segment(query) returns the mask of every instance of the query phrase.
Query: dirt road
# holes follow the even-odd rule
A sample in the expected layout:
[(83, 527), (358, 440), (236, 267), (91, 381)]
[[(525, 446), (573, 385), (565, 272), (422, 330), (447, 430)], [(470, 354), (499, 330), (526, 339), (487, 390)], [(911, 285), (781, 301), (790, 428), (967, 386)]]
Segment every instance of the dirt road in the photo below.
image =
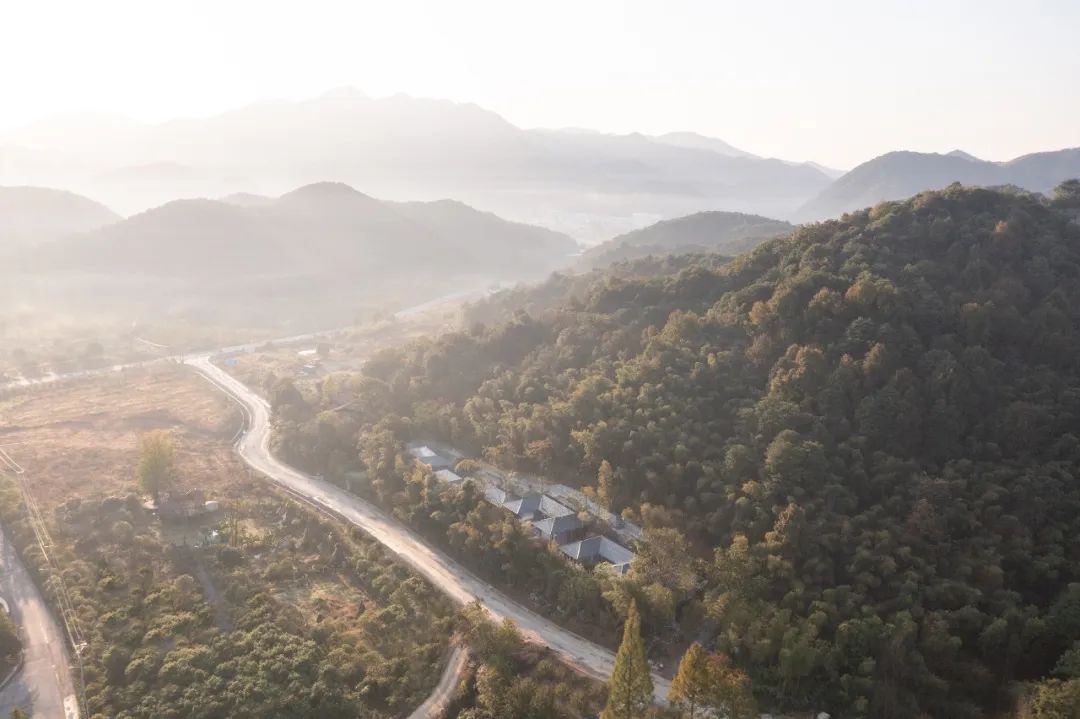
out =
[[(247, 415), (247, 430), (237, 442), (237, 453), (252, 467), (280, 485), (338, 514), (362, 529), (397, 555), (459, 604), (478, 600), (496, 620), (510, 618), (529, 640), (548, 647), (568, 664), (601, 680), (606, 680), (611, 674), (614, 663), (613, 653), (565, 629), (521, 605), (480, 579), (411, 530), (370, 503), (328, 482), (314, 478), (277, 460), (269, 450), (270, 426), (270, 407), (267, 401), (202, 355), (185, 360), (217, 387), (237, 400)], [(658, 675), (653, 675), (657, 702), (666, 704), (670, 681)]]

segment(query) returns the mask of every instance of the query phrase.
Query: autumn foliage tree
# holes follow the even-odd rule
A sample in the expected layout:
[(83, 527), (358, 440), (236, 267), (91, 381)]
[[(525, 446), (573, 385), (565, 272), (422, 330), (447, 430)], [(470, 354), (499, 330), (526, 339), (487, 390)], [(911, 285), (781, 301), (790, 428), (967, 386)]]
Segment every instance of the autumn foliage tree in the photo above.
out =
[(749, 719), (756, 715), (756, 707), (751, 688), (750, 680), (746, 673), (734, 667), (725, 655), (708, 655), (699, 643), (694, 642), (688, 649), (680, 663), (669, 697), (675, 706), (685, 712), (688, 719), (699, 717), (720, 716), (730, 719)]
[(669, 699), (673, 705), (685, 712), (688, 719), (696, 719), (707, 711), (710, 692), (710, 666), (706, 652), (699, 643), (695, 642), (689, 648), (681, 660), (669, 694)]

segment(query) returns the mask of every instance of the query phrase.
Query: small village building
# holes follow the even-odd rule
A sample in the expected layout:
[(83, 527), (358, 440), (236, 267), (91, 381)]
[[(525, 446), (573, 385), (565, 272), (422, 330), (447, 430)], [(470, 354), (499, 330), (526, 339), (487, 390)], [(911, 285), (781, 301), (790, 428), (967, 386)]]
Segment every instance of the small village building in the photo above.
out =
[(527, 521), (537, 521), (549, 517), (560, 517), (576, 514), (573, 510), (565, 506), (548, 496), (539, 494), (532, 494), (519, 498), (514, 498), (504, 503), (504, 507), (518, 518)]
[(540, 514), (540, 508), (541, 500), (540, 495), (529, 495), (519, 498), (511, 498), (503, 504), (503, 508), (509, 511), (517, 518), (526, 521), (542, 518)]
[(463, 481), (464, 478), (449, 469), (441, 469), (434, 472), (437, 479), (443, 482), (452, 484), (459, 483)]
[(593, 536), (585, 539), (560, 546), (560, 550), (567, 556), (587, 566), (591, 566), (604, 562), (611, 563), (620, 575), (626, 574), (629, 570), (631, 563), (636, 556), (634, 552), (613, 541), (601, 536)]
[(454, 464), (453, 460), (445, 457), (439, 454), (426, 445), (419, 445), (421, 446), (411, 447), (406, 451), (419, 463), (425, 465), (436, 471), (444, 469), (450, 469)]
[(484, 499), (494, 506), (503, 507), (509, 500), (517, 499), (500, 488), (493, 485), (486, 485), (483, 491)]
[(581, 538), (584, 534), (586, 528), (583, 522), (574, 514), (570, 514), (554, 517), (548, 517), (532, 524), (542, 539), (555, 542), (562, 545)]

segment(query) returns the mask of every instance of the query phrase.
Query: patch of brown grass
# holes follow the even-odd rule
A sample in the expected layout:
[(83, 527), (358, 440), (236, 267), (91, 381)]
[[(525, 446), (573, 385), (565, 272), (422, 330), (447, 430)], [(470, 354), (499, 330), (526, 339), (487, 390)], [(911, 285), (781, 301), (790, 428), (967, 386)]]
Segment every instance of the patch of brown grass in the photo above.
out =
[(189, 370), (179, 367), (161, 366), (117, 376), (50, 386), (0, 399), (0, 444), (26, 471), (25, 477), (43, 511), (70, 499), (124, 494), (136, 488), (135, 469), (138, 459), (138, 440), (143, 433), (157, 429), (167, 429), (173, 434), (180, 488), (203, 488), (211, 496), (246, 474), (232, 451), (231, 440), (240, 426), (241, 414), (230, 401)]

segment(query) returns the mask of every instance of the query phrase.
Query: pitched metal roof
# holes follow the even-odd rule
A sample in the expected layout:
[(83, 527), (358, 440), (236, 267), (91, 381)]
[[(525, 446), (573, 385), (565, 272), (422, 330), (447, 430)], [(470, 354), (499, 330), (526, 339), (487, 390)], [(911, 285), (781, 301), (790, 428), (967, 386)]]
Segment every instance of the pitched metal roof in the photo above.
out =
[(503, 506), (519, 518), (526, 517), (530, 518), (540, 510), (541, 502), (541, 496), (533, 494), (520, 498), (511, 499), (505, 502)]
[(434, 473), (439, 480), (450, 483), (455, 483), (464, 480), (461, 476), (448, 469), (440, 469)]
[(491, 485), (487, 485), (484, 489), (484, 496), (486, 500), (492, 504), (499, 506), (504, 506), (508, 501), (512, 501), (514, 497), (498, 487)]
[(609, 562), (617, 567), (628, 566), (637, 555), (633, 552), (619, 544), (601, 536), (593, 536), (580, 541), (567, 544), (560, 547), (560, 551), (573, 559), (583, 562), (604, 561)]
[(585, 525), (574, 515), (564, 515), (556, 517), (550, 517), (533, 523), (543, 537), (550, 537), (570, 531), (582, 528)]

